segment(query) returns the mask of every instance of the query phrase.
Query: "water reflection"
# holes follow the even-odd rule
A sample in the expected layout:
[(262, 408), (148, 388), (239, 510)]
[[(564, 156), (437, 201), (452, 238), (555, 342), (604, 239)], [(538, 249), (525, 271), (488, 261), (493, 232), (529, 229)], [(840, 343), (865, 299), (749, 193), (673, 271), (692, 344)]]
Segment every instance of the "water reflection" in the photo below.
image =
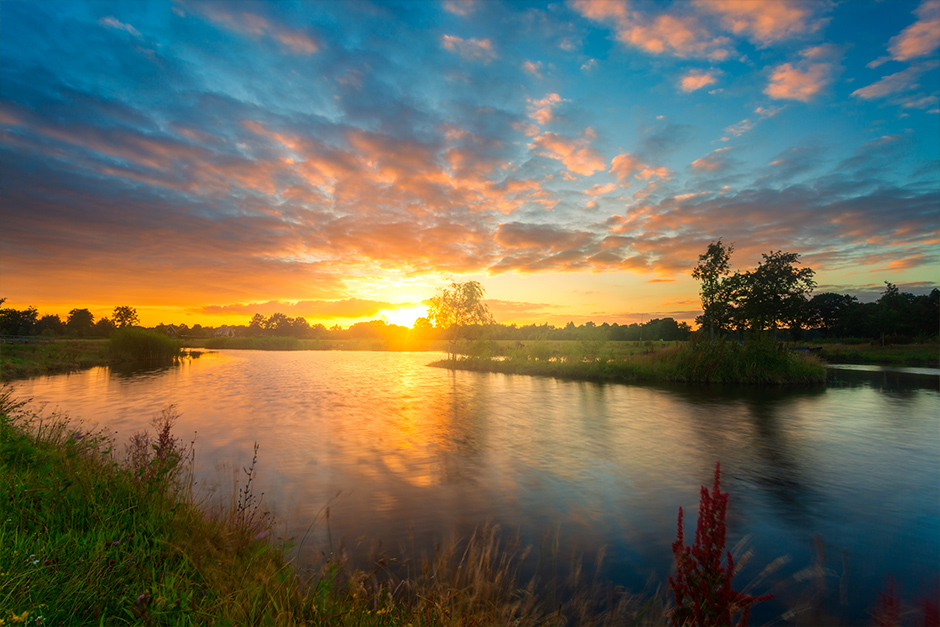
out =
[(259, 485), (288, 535), (298, 538), (300, 559), (315, 555), (329, 543), (321, 512), (328, 503), (333, 542), (381, 541), (388, 548), (407, 542), (425, 548), (454, 531), (464, 534), (488, 520), (520, 531), (525, 541), (536, 545), (553, 532), (566, 550), (591, 556), (602, 546), (608, 546), (608, 574), (618, 583), (640, 589), (651, 572), (668, 575), (677, 508), (696, 511), (699, 485), (710, 485), (716, 459), (722, 461), (725, 489), (732, 494), (729, 529), (732, 541), (751, 535), (755, 570), (782, 554), (790, 554), (794, 570), (812, 563), (814, 535), (821, 534), (831, 555), (847, 554), (866, 565), (853, 573), (853, 595), (873, 599), (887, 572), (912, 581), (935, 566), (940, 549), (940, 377), (907, 372), (834, 370), (829, 385), (798, 389), (597, 384), (480, 373), (456, 373), (424, 366), (437, 356), (427, 354), (314, 352), (274, 353), (226, 351), (188, 360), (173, 368), (126, 374), (99, 369), (23, 382), (19, 391), (128, 435), (143, 426), (168, 403), (177, 403), (183, 415), (177, 428), (183, 437), (195, 431), (200, 483), (220, 485), (212, 498), (228, 498), (233, 473), (249, 462), (254, 441), (261, 443)]

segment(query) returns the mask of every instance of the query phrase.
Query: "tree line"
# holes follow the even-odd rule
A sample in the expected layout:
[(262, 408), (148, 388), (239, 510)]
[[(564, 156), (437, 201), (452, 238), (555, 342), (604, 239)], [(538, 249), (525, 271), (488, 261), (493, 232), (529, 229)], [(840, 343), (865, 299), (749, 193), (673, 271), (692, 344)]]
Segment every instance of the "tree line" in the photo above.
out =
[[(34, 336), (87, 338), (102, 337), (109, 337), (115, 330), (137, 325), (139, 321), (135, 308), (128, 306), (116, 306), (110, 318), (104, 317), (96, 321), (92, 313), (86, 308), (73, 308), (64, 321), (56, 314), (48, 314), (40, 316), (38, 310), (31, 305), (24, 309), (0, 308), (0, 335)], [(0, 306), (6, 301), (0, 298)]]
[(898, 343), (936, 339), (940, 331), (940, 289), (934, 288), (929, 294), (920, 296), (900, 291), (896, 285), (886, 281), (884, 291), (875, 302), (861, 303), (852, 295), (827, 292), (810, 296), (816, 287), (815, 272), (809, 267), (800, 267), (799, 254), (775, 251), (762, 255), (762, 260), (754, 270), (732, 272), (730, 262), (734, 247), (719, 240), (710, 244), (692, 272), (692, 277), (702, 282), (700, 292), (703, 313), (695, 319), (701, 330), (713, 338), (716, 334), (771, 333), (776, 339), (785, 334), (795, 340), (811, 337), (870, 339)]

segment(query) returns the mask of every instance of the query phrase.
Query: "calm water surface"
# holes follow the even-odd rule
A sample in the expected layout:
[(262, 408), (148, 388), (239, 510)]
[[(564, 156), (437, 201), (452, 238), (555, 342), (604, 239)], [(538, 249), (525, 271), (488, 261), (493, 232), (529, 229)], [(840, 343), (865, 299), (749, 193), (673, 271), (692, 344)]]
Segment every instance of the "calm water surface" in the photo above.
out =
[(333, 545), (381, 542), (386, 548), (413, 541), (418, 548), (491, 520), (536, 545), (556, 533), (564, 550), (591, 556), (606, 546), (605, 574), (617, 583), (639, 590), (651, 574), (663, 581), (669, 573), (678, 507), (690, 512), (686, 534), (692, 536), (700, 484), (710, 485), (716, 460), (723, 464), (723, 488), (730, 493), (729, 532), (731, 544), (747, 536), (755, 557), (740, 578), (745, 582), (773, 559), (786, 555), (791, 562), (771, 581), (786, 585), (778, 605), (764, 608), (765, 619), (776, 616), (809, 588), (792, 584), (795, 575), (815, 562), (817, 537), (825, 549), (825, 579), (832, 613), (863, 623), (886, 577), (895, 574), (911, 596), (936, 589), (940, 549), (940, 372), (931, 369), (833, 368), (828, 385), (797, 390), (613, 385), (480, 373), (454, 373), (425, 366), (439, 355), (416, 353), (223, 351), (211, 353), (169, 369), (121, 374), (104, 368), (19, 382), (16, 394), (114, 431), (119, 440), (142, 428), (170, 402), (179, 406), (178, 435), (195, 433), (199, 483), (216, 489), (211, 499), (231, 498), (234, 474), (250, 462), (254, 442), (260, 443), (258, 489), (280, 522), (281, 532), (298, 539), (301, 561), (327, 548), (327, 529), (321, 514), (328, 504)]

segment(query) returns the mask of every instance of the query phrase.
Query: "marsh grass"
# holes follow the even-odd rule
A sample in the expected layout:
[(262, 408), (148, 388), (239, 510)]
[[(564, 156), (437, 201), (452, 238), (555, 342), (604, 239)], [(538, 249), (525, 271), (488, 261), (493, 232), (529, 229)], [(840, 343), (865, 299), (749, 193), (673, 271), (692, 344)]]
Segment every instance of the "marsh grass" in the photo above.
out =
[(149, 364), (156, 364), (173, 363), (181, 357), (181, 343), (160, 333), (134, 328), (126, 328), (115, 331), (110, 338), (110, 349), (112, 361), (119, 361)]

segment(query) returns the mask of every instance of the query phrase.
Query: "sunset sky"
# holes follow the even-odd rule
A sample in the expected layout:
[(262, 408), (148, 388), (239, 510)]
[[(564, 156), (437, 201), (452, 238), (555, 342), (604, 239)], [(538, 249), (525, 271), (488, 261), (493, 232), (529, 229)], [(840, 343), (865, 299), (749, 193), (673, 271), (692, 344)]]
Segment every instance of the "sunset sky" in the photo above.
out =
[(818, 290), (850, 293), (871, 301), (889, 281), (921, 294), (940, 282), (940, 0), (774, 2), (769, 0), (478, 2), (4, 2), (0, 3), (0, 294), (9, 306), (65, 315), (72, 307), (87, 307), (100, 318), (118, 305), (136, 306), (142, 323), (245, 324), (253, 313), (283, 313), (332, 326), (379, 318), (409, 323), (446, 279), (482, 281), (498, 322), (633, 322), (667, 315), (688, 321), (698, 313), (698, 284), (688, 275), (709, 242), (719, 238), (737, 248), (732, 265), (747, 270), (771, 249), (796, 252), (817, 272)]

